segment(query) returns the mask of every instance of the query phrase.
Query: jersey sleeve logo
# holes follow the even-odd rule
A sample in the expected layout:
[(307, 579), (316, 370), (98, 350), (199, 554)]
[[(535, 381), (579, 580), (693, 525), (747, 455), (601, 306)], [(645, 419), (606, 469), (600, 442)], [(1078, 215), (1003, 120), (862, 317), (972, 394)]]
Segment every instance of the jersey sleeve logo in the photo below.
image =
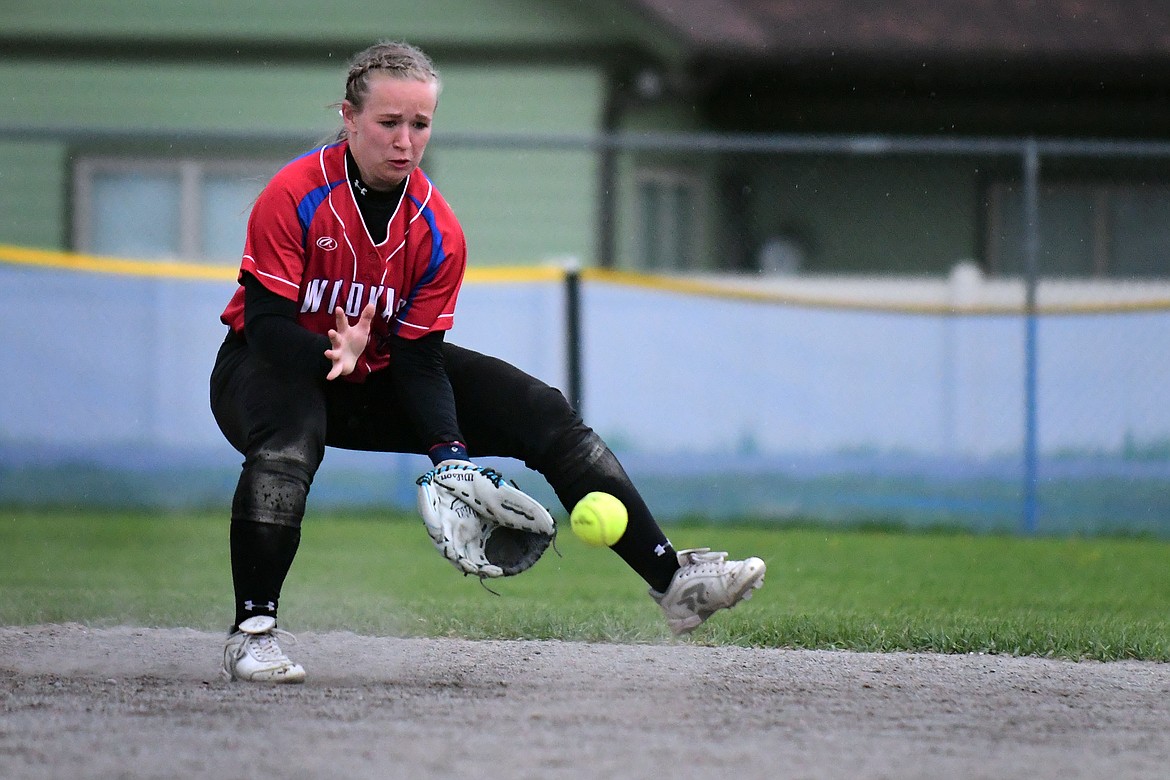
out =
[(328, 251), (332, 251), (338, 248), (338, 242), (332, 237), (325, 236), (317, 239), (316, 245), (323, 250)]

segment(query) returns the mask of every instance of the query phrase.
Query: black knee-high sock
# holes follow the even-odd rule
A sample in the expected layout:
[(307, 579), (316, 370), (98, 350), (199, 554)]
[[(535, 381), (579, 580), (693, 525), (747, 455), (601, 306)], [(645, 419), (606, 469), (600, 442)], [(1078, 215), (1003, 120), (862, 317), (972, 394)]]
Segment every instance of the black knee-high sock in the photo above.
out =
[(629, 521), (625, 533), (611, 548), (656, 591), (665, 592), (679, 566), (676, 554), (670, 542), (655, 520), (644, 500), (613, 453), (604, 446), (587, 469), (569, 483), (552, 485), (562, 503), (570, 510), (587, 493), (597, 491), (609, 493), (622, 501), (628, 511)]
[(259, 615), (276, 616), (281, 590), (299, 545), (300, 529), (289, 526), (232, 519), (230, 533), (231, 565), (235, 598), (235, 623), (231, 630), (235, 630), (243, 620)]

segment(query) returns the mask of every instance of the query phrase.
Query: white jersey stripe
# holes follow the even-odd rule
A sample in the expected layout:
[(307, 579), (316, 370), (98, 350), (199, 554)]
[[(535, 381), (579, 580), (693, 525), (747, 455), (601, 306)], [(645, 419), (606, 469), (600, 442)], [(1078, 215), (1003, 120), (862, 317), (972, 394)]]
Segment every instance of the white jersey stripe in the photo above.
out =
[(421, 326), (415, 325), (400, 319), (395, 320), (399, 325), (414, 329), (423, 332), (431, 330), (431, 327)]
[[(396, 318), (396, 322), (403, 326), (422, 331), (427, 331), (432, 329), (430, 326), (422, 326), (416, 325), (399, 318)], [(453, 314), (440, 314), (436, 319), (436, 321), (441, 320), (453, 320)]]
[(290, 287), (299, 294), (299, 284), (275, 275), (261, 271), (257, 268), (255, 258), (249, 255), (244, 255), (243, 259), (251, 264), (250, 273), (257, 276), (261, 276), (276, 282)]
[(410, 223), (412, 223), (420, 217), (430, 201), (433, 190), (433, 185), (428, 178), (426, 180), (428, 187), (426, 195), (419, 205), (415, 215), (411, 218)]

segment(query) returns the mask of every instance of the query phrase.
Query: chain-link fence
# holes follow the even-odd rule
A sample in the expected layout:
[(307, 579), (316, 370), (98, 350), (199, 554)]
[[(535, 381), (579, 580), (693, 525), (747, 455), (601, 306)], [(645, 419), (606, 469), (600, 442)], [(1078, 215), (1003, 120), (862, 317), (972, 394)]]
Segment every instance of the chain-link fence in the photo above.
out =
[[(1160, 398), (1170, 374), (1170, 223), (1159, 172), (1170, 158), (1170, 146), (1103, 143), (639, 135), (580, 138), (435, 137), (455, 149), (508, 151), (524, 159), (560, 153), (610, 155), (611, 208), (592, 207), (604, 267), (572, 273), (472, 266), (452, 340), (508, 359), (563, 388), (618, 452), (660, 515), (936, 524), (1013, 531), (1170, 533), (1170, 409)], [(114, 263), (9, 247), (0, 253), (4, 331), (37, 361), (2, 375), (0, 502), (215, 503), (230, 493), (237, 457), (220, 439), (206, 406), (206, 374), (222, 331), (217, 317), (235, 282), (231, 266)], [(409, 503), (415, 460), (331, 454), (313, 492), (320, 504)], [(690, 266), (666, 272), (651, 233), (692, 247)], [(515, 224), (532, 224), (566, 204), (518, 200), (507, 207)], [(135, 349), (117, 349), (123, 311), (111, 301), (136, 301)], [(27, 302), (48, 302), (68, 312), (72, 327), (48, 329)]]

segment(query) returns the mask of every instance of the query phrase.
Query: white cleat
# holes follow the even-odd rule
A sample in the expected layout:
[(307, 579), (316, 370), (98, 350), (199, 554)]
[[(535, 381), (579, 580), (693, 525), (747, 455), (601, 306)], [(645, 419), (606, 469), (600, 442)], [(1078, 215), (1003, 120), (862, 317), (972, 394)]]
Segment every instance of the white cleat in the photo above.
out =
[(764, 561), (754, 556), (742, 561), (726, 561), (727, 552), (711, 552), (709, 548), (694, 548), (677, 552), (680, 565), (665, 593), (650, 590), (650, 595), (664, 611), (671, 631), (676, 635), (689, 633), (720, 609), (730, 609), (740, 602), (751, 598), (754, 590), (762, 586), (766, 570)]
[(270, 616), (254, 616), (240, 623), (238, 631), (230, 635), (225, 643), (222, 673), (227, 680), (278, 683), (304, 683), (305, 672), (302, 666), (294, 663), (286, 656), (276, 642), (275, 635), (279, 634), (295, 640), (289, 633), (276, 628), (276, 619)]

